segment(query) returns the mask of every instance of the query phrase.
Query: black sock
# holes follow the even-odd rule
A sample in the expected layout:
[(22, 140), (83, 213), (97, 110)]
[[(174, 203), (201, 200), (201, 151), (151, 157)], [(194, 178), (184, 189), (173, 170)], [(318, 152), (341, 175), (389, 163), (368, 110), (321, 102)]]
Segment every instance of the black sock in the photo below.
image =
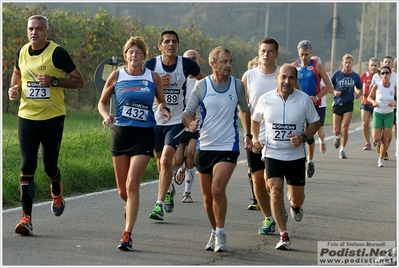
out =
[(254, 192), (253, 186), (253, 182), (252, 178), (251, 173), (248, 172), (248, 176), (249, 182), (251, 189), (252, 194), (253, 196), (253, 200), (256, 201), (256, 198)]
[(31, 217), (32, 211), (33, 202), (35, 191), (34, 181), (34, 177), (27, 177), (21, 176), (20, 179), (20, 192), (22, 207), (23, 212), (23, 216), (27, 216)]
[(60, 170), (59, 170), (57, 175), (55, 176), (57, 177), (51, 178), (50, 179), (52, 186), (52, 193), (56, 196), (58, 196), (60, 194), (61, 190), (60, 184), (61, 176)]

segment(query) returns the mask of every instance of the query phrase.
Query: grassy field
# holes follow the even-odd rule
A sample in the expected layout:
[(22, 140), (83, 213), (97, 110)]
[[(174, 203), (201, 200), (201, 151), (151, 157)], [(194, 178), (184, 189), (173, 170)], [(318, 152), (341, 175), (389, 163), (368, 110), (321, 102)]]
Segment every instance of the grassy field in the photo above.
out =
[[(101, 116), (97, 113), (81, 113), (71, 112), (66, 115), (63, 139), (60, 152), (59, 160), (59, 164), (62, 174), (62, 182), (65, 187), (64, 195), (68, 196), (99, 191), (116, 187), (110, 149), (109, 151), (111, 131), (101, 125)], [(2, 156), (3, 162), (2, 178), (3, 188), (3, 207), (6, 208), (20, 205), (19, 184), (20, 164), (21, 160), (18, 143), (17, 132), (17, 115), (3, 114)], [(39, 150), (38, 161), (38, 167), (35, 176), (35, 183), (36, 189), (35, 202), (47, 200), (50, 200), (49, 180), (42, 170)], [(147, 168), (143, 181), (150, 181), (158, 178), (155, 159), (153, 158)], [(332, 125), (331, 96), (328, 96), (326, 114), (325, 125)], [(360, 100), (356, 100), (354, 109), (353, 120), (360, 120)]]
[[(84, 193), (88, 193), (116, 187), (111, 155), (109, 148), (110, 146), (110, 136), (111, 132), (108, 128), (104, 128), (101, 123), (101, 116), (97, 113), (67, 113), (59, 159), (59, 166), (62, 176), (62, 182), (65, 188), (64, 195), (69, 196)], [(3, 136), (2, 144), (3, 172), (2, 176), (3, 188), (3, 208), (12, 207), (20, 204), (19, 184), (20, 166), (21, 159), (20, 154), (17, 135), (17, 115), (3, 114)], [(40, 150), (39, 149), (38, 160), (38, 167), (35, 176), (35, 202), (40, 201), (51, 200), (50, 193), (50, 183), (41, 166)], [(150, 181), (158, 178), (155, 159), (152, 159), (145, 175), (142, 181)]]

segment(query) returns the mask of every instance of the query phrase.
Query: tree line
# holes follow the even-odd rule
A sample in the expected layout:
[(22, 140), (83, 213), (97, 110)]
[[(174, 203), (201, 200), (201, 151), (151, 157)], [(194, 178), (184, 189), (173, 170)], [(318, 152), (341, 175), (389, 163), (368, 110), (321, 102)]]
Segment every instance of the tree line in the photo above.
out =
[[(40, 14), (46, 16), (49, 20), (49, 26), (51, 30), (49, 38), (67, 50), (86, 79), (86, 86), (78, 90), (65, 89), (65, 100), (69, 110), (84, 111), (91, 111), (96, 108), (100, 94), (97, 90), (94, 83), (94, 74), (97, 67), (101, 62), (114, 56), (123, 61), (122, 47), (130, 37), (139, 35), (144, 37), (149, 47), (149, 58), (154, 57), (160, 54), (157, 45), (157, 37), (164, 30), (170, 28), (146, 25), (134, 17), (126, 16), (116, 18), (100, 6), (96, 15), (88, 16), (89, 10), (79, 12), (60, 10), (48, 10), (45, 4), (39, 4), (34, 7), (27, 8), (11, 3), (3, 3), (3, 112), (12, 113), (17, 113), (19, 101), (9, 101), (7, 92), (10, 85), (10, 80), (15, 61), (15, 50), (29, 41), (27, 37), (27, 20), (31, 15)], [(234, 41), (223, 37), (218, 39), (209, 37), (192, 20), (191, 24), (183, 25), (176, 29), (180, 40), (179, 54), (183, 54), (187, 49), (195, 49), (200, 53), (203, 60), (201, 67), (205, 75), (212, 73), (208, 64), (208, 54), (215, 46), (224, 45), (233, 51), (234, 63), (232, 75), (240, 79), (247, 67), (247, 62), (256, 55), (256, 47), (248, 44), (243, 41)]]

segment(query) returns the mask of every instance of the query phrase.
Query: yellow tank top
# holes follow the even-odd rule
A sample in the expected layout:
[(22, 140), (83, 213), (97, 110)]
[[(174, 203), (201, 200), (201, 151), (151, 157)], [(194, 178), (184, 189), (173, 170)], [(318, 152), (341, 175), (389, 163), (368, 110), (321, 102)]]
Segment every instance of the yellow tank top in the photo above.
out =
[(52, 61), (52, 56), (54, 51), (58, 45), (50, 40), (50, 43), (46, 49), (38, 56), (30, 56), (28, 52), (30, 44), (29, 42), (21, 48), (18, 62), (20, 69), (22, 78), (21, 93), (21, 100), (18, 115), (22, 118), (33, 120), (45, 120), (66, 114), (64, 98), (64, 90), (62, 87), (42, 86), (38, 81), (36, 75), (40, 73), (43, 73), (51, 77), (63, 78), (64, 71), (55, 67)]

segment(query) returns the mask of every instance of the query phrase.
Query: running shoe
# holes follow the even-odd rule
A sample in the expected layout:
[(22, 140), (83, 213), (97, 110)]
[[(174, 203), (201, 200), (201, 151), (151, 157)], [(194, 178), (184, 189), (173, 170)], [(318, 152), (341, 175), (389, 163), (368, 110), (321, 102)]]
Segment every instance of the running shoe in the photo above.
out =
[(15, 229), (15, 233), (20, 234), (24, 236), (33, 236), (33, 227), (30, 218), (30, 216), (26, 216), (21, 218), (19, 223), (16, 225)]
[(314, 162), (309, 162), (307, 165), (307, 177), (310, 178), (314, 175), (315, 170), (314, 166)]
[(284, 232), (280, 237), (280, 239), (276, 246), (276, 249), (285, 250), (289, 250), (290, 248), (290, 238), (287, 232)]
[(227, 252), (228, 250), (226, 239), (226, 235), (223, 233), (221, 234), (215, 235), (215, 243), (214, 252)]
[(193, 203), (193, 200), (190, 193), (187, 193), (185, 191), (181, 202), (184, 203)]
[(265, 219), (262, 223), (262, 227), (260, 229), (259, 227), (258, 234), (261, 235), (267, 235), (271, 234), (275, 232), (275, 228), (276, 224), (274, 220), (269, 219)]
[(384, 158), (383, 159), (385, 160), (389, 160), (389, 157), (387, 152), (386, 151)]
[(173, 198), (175, 194), (175, 188), (172, 182), (172, 190), (171, 192), (167, 192), (165, 199), (165, 203), (164, 210), (166, 213), (171, 213), (173, 211), (174, 207), (174, 203)]
[(322, 144), (321, 142), (320, 148), (320, 152), (325, 153), (326, 151), (326, 145), (324, 141)]
[(161, 204), (157, 203), (156, 204), (154, 210), (150, 213), (149, 217), (152, 219), (156, 220), (160, 220), (163, 221), (164, 219), (164, 212)]
[(381, 142), (375, 142), (374, 145), (377, 152), (378, 153), (380, 153), (380, 150)]
[(364, 147), (363, 146), (363, 150), (371, 150), (371, 146), (370, 143), (366, 143)]
[(205, 248), (205, 250), (212, 251), (214, 251), (215, 245), (215, 241), (216, 235), (213, 233), (212, 232), (209, 240)]
[(302, 220), (303, 214), (303, 210), (302, 206), (300, 207), (294, 207), (290, 205), (290, 211), (291, 217), (297, 221), (298, 222)]
[(346, 151), (340, 151), (339, 154), (339, 158), (342, 159), (347, 159), (345, 152)]
[(121, 243), (118, 247), (118, 249), (125, 251), (132, 251), (132, 244), (131, 233), (127, 231), (126, 230), (123, 234), (121, 241)]
[(53, 199), (53, 200), (51, 204), (51, 209), (54, 215), (56, 216), (60, 216), (63, 212), (66, 204), (63, 198), (63, 186), (60, 182), (60, 194), (57, 196), (55, 196), (52, 192), (52, 186), (50, 183), (51, 195)]
[(255, 198), (251, 199), (252, 201), (252, 202), (247, 208), (247, 210), (260, 210), (260, 207), (256, 199)]
[(336, 136), (333, 141), (334, 146), (337, 150), (338, 149), (340, 145), (341, 137), (337, 138)]
[(384, 160), (382, 159), (378, 159), (378, 167), (384, 167)]

